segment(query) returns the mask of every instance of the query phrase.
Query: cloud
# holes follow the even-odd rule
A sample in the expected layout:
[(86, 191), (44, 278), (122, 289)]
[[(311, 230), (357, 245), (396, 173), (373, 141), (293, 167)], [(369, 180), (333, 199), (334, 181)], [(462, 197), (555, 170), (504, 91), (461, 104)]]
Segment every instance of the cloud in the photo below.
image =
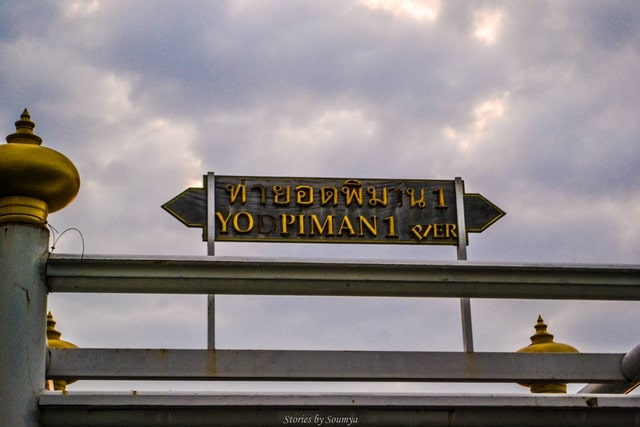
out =
[(406, 17), (418, 21), (426, 21), (431, 22), (437, 19), (441, 5), (439, 0), (360, 0), (363, 5), (374, 10), (381, 10), (396, 16)]
[(474, 12), (473, 27), (473, 36), (487, 46), (491, 46), (497, 43), (502, 29), (504, 15), (502, 11), (498, 10), (482, 10)]
[(497, 97), (490, 98), (480, 103), (473, 107), (471, 122), (465, 126), (464, 130), (457, 130), (447, 126), (442, 130), (442, 134), (445, 139), (455, 144), (462, 155), (472, 153), (475, 146), (481, 143), (487, 136), (488, 127), (493, 121), (502, 117), (505, 113), (508, 93)]
[(65, 15), (72, 18), (84, 19), (96, 14), (99, 10), (100, 6), (100, 1), (96, 0), (84, 1), (78, 0), (76, 1), (72, 1), (65, 5), (63, 5)]

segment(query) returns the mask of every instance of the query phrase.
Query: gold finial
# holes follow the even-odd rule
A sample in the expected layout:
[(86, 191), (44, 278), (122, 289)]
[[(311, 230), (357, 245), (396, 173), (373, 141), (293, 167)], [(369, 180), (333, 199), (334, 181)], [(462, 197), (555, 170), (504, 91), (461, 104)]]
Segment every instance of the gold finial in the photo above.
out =
[[(46, 331), (47, 337), (47, 344), (49, 348), (60, 348), (65, 349), (72, 348), (78, 348), (78, 346), (72, 343), (60, 339), (61, 333), (55, 329), (56, 322), (53, 317), (53, 316), (50, 310), (47, 315), (47, 327)], [(58, 379), (54, 380), (49, 380), (46, 389), (60, 390), (65, 391), (67, 385), (76, 381), (72, 379)]]
[(536, 323), (535, 327), (534, 327), (536, 331), (534, 335), (530, 337), (532, 344), (552, 343), (554, 336), (547, 332), (547, 326), (544, 321), (541, 315), (539, 315)]
[[(567, 344), (561, 343), (557, 343), (553, 341), (554, 336), (547, 332), (547, 327), (541, 315), (539, 315), (535, 327), (536, 333), (530, 337), (531, 344), (518, 350), (519, 353), (579, 353), (577, 349)], [(518, 383), (529, 388), (532, 393), (566, 393), (567, 386), (566, 383)]]
[(35, 123), (31, 119), (30, 115), (26, 107), (19, 120), (15, 122), (16, 132), (7, 136), (5, 140), (9, 143), (19, 143), (40, 145), (42, 142), (42, 138), (32, 132), (35, 127)]
[(26, 223), (44, 226), (49, 213), (62, 209), (72, 201), (79, 191), (80, 181), (78, 171), (69, 159), (57, 151), (41, 146), (42, 138), (33, 133), (35, 126), (26, 107), (19, 120), (15, 122), (16, 132), (6, 137), (7, 144), (0, 145), (0, 215), (0, 223)]

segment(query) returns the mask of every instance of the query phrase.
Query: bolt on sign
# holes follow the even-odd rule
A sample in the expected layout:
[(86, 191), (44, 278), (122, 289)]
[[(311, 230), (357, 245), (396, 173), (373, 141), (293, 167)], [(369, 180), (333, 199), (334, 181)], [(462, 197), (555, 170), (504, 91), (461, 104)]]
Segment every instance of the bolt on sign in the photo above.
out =
[[(455, 180), (397, 180), (337, 178), (305, 178), (218, 176), (210, 173), (204, 177), (204, 188), (189, 188), (161, 207), (187, 226), (203, 228), (203, 240), (229, 241), (327, 243), (364, 243), (458, 245), (461, 229), (467, 232), (481, 232), (505, 215), (504, 211), (479, 194), (456, 191)], [(459, 225), (457, 208), (463, 205), (465, 225)], [(457, 194), (463, 194), (463, 204), (456, 203)]]

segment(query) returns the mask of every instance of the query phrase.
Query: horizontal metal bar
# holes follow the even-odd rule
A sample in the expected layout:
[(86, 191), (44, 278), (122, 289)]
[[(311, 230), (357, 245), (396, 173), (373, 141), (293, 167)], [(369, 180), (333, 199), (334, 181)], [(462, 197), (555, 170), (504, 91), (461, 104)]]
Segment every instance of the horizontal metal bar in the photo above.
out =
[(594, 426), (611, 425), (640, 426), (638, 411), (640, 407), (640, 396), (615, 397), (596, 395), (585, 396), (567, 395), (445, 395), (423, 394), (291, 394), (259, 393), (235, 394), (229, 393), (169, 394), (134, 393), (122, 394), (69, 393), (45, 392), (39, 398), (41, 422), (44, 427), (109, 426), (135, 425), (139, 427), (260, 425), (265, 426), (289, 424), (296, 425), (365, 425), (379, 426), (402, 425), (441, 426), (514, 426), (533, 425)]
[[(175, 392), (170, 393), (142, 391), (120, 392), (87, 392), (67, 391), (63, 392), (45, 391), (39, 396), (40, 407), (61, 406), (76, 406), (115, 407), (123, 405), (144, 406), (240, 406), (244, 405), (297, 407), (306, 406), (348, 406), (367, 407), (390, 406), (402, 407), (419, 406), (437, 407), (492, 406), (502, 406), (525, 407), (529, 406), (577, 408), (588, 406), (587, 398), (595, 396), (528, 394), (492, 394), (472, 393), (450, 394), (425, 393), (352, 393), (310, 392), (295, 393), (275, 392)], [(640, 395), (636, 396), (599, 396), (599, 407), (626, 408), (637, 408), (640, 404)]]
[(628, 393), (640, 386), (640, 345), (636, 345), (632, 350), (625, 354), (620, 363), (622, 375), (628, 380), (625, 382), (620, 383), (596, 384), (589, 384), (579, 391), (579, 393)]
[(146, 258), (83, 257), (51, 255), (47, 263), (48, 286), (52, 292), (125, 293), (239, 294), (266, 295), (312, 295), (359, 296), (510, 298), (523, 299), (640, 300), (640, 266), (532, 265), (494, 265), (463, 262), (445, 263), (348, 262), (226, 258), (221, 257), (181, 258), (166, 259)]
[(607, 383), (589, 384), (577, 392), (580, 394), (625, 394), (629, 393), (635, 389), (640, 385), (640, 379), (634, 381), (630, 381), (623, 383), (615, 382), (617, 383)]
[(535, 381), (580, 382), (626, 382), (620, 366), (624, 354), (572, 354), (550, 353), (542, 354), (520, 353), (418, 352), (246, 350), (169, 350), (147, 349), (51, 349), (47, 375), (48, 379), (139, 380), (252, 380), (351, 381), (448, 381), (471, 382), (531, 382)]

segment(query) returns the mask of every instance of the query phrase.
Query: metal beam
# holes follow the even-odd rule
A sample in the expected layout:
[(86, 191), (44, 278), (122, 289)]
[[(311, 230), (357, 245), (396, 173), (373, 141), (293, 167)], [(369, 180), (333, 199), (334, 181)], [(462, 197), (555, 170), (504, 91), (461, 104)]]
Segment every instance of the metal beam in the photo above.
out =
[(638, 411), (640, 396), (613, 397), (597, 395), (584, 396), (566, 395), (444, 395), (422, 394), (325, 394), (319, 393), (292, 395), (267, 393), (232, 394), (228, 393), (170, 394), (135, 393), (122, 394), (58, 393), (48, 392), (39, 396), (43, 427), (68, 427), (85, 426), (120, 427), (124, 425), (134, 425), (138, 427), (193, 426), (277, 426), (286, 424), (299, 425), (365, 425), (379, 426), (402, 425), (441, 426), (541, 426), (556, 425), (580, 427), (610, 425), (634, 427), (640, 425)]
[(252, 380), (347, 381), (412, 381), (511, 382), (623, 382), (628, 381), (621, 371), (622, 354), (501, 353), (435, 352), (321, 351), (253, 350), (169, 350), (147, 349), (51, 349), (46, 378), (53, 379), (129, 380)]
[(579, 393), (629, 393), (640, 385), (640, 345), (637, 345), (622, 358), (620, 365), (622, 373), (627, 380), (626, 382), (619, 382), (607, 384), (589, 384), (579, 391)]
[(47, 278), (50, 292), (225, 294), (279, 295), (387, 296), (408, 297), (459, 297), (482, 298), (613, 300), (640, 300), (640, 266), (530, 265), (493, 265), (462, 262), (455, 263), (357, 262), (245, 259), (217, 257), (183, 258), (144, 258), (87, 257), (51, 255), (47, 263)]

